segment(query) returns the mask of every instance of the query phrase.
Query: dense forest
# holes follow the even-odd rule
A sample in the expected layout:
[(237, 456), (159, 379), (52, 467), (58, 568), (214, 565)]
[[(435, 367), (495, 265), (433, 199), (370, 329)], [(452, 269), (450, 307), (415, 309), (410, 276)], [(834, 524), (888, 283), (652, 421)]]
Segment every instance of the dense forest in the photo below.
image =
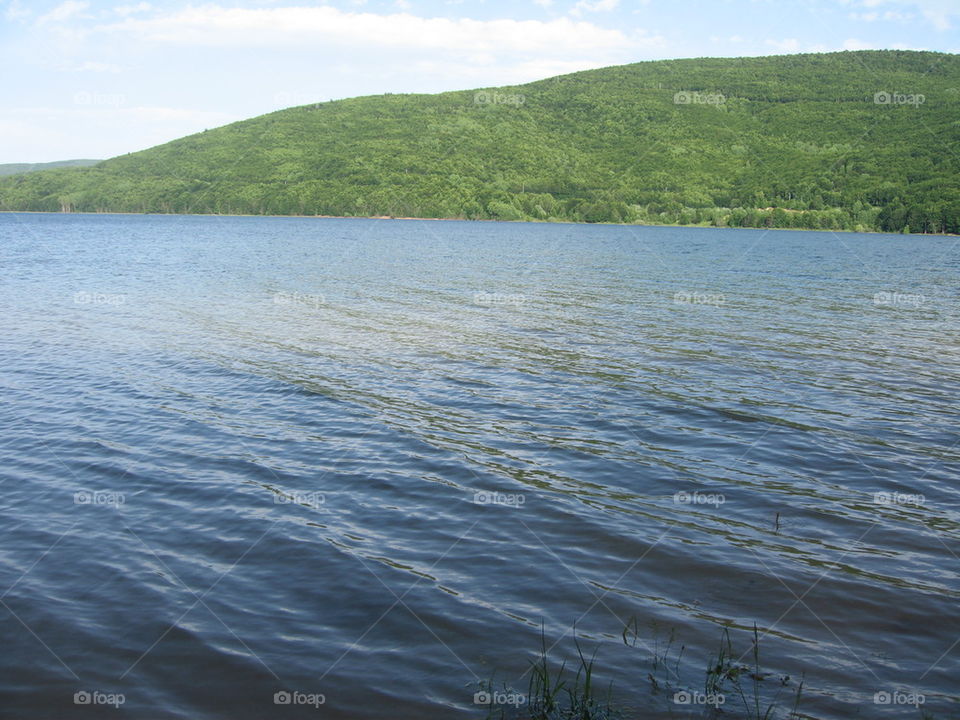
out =
[(863, 230), (960, 233), (960, 55), (907, 51), (860, 51), (757, 58), (655, 61), (587, 71), (513, 87), (422, 95), (370, 96), (292, 108), (210, 130), (88, 167), (55, 169), (0, 178), (0, 208), (6, 210), (438, 217)]

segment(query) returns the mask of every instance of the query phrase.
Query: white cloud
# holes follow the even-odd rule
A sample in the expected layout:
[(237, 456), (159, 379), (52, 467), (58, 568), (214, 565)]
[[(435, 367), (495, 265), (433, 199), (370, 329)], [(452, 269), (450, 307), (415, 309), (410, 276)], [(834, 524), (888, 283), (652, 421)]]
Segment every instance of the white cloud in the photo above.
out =
[(892, 10), (881, 13), (875, 11), (863, 13), (851, 12), (849, 16), (851, 20), (871, 23), (880, 20), (891, 22), (895, 22), (904, 23), (915, 19), (917, 17), (912, 13), (906, 13)]
[(820, 53), (829, 53), (841, 50), (851, 51), (892, 49), (921, 51), (927, 48), (906, 45), (902, 43), (870, 42), (853, 37), (844, 40), (840, 45), (832, 44), (828, 45), (821, 43), (803, 44), (795, 38), (789, 38), (780, 40), (772, 39), (767, 39), (764, 44), (768, 47), (773, 48), (775, 54)]
[(31, 11), (24, 8), (20, 0), (10, 0), (5, 11), (5, 17), (9, 20), (18, 20), (27, 17), (31, 14)]
[(147, 2), (140, 2), (135, 5), (124, 5), (118, 6), (113, 9), (114, 13), (123, 17), (138, 13), (149, 11), (153, 6)]
[(91, 61), (86, 61), (81, 63), (72, 65), (64, 65), (59, 67), (60, 70), (68, 72), (86, 72), (117, 73), (121, 72), (122, 68), (116, 64)]
[(571, 11), (571, 15), (579, 16), (584, 12), (606, 12), (614, 10), (619, 4), (620, 0), (579, 0)]
[(844, 50), (856, 51), (859, 50), (879, 50), (883, 49), (906, 50), (922, 50), (925, 48), (912, 46), (902, 43), (895, 43), (891, 45), (886, 43), (867, 42), (856, 38), (849, 38), (844, 41), (842, 46)]
[(716, 35), (712, 35), (708, 38), (711, 43), (716, 44), (724, 43), (734, 45), (741, 44), (746, 41), (741, 35), (734, 35), (723, 37)]
[[(952, 28), (952, 19), (960, 18), (960, 5), (954, 0), (858, 0), (841, 0), (846, 4), (853, 4), (868, 8), (878, 8), (891, 5), (898, 6), (902, 10), (894, 10), (884, 13), (883, 20), (908, 20), (915, 17), (914, 13), (905, 11), (909, 8), (916, 11), (939, 31), (944, 31)], [(876, 13), (867, 13), (863, 15), (876, 15)]]
[(509, 52), (525, 55), (543, 54), (560, 57), (571, 54), (600, 53), (626, 49), (636, 44), (619, 30), (602, 28), (591, 23), (562, 18), (547, 21), (500, 19), (489, 20), (426, 18), (404, 13), (384, 15), (344, 11), (331, 6), (260, 9), (226, 8), (210, 4), (148, 19), (128, 18), (121, 22), (100, 26), (96, 31), (127, 35), (136, 39), (159, 43), (227, 47), (289, 47), (297, 45), (313, 47), (323, 44), (340, 44), (352, 47), (404, 48), (424, 51), (445, 50), (463, 54), (482, 52)]
[(933, 3), (926, 7), (922, 7), (922, 13), (925, 18), (932, 23), (937, 30), (943, 31), (952, 29), (951, 18), (960, 16), (960, 11), (955, 5), (949, 8), (943, 7), (938, 3)]
[(48, 13), (42, 16), (37, 20), (38, 24), (57, 23), (61, 23), (74, 17), (79, 15), (90, 6), (90, 3), (84, 0), (66, 0)]
[[(891, 47), (888, 43), (867, 42), (856, 38), (846, 38), (839, 47), (835, 45), (826, 45), (821, 43), (809, 44), (802, 44), (795, 37), (779, 40), (769, 39), (765, 41), (766, 46), (774, 48), (777, 54), (818, 53), (836, 52), (838, 49), (850, 51), (884, 49)], [(912, 48), (901, 45), (894, 45), (892, 49), (914, 49), (918, 50), (923, 48)]]
[(770, 39), (766, 40), (766, 44), (773, 47), (778, 51), (782, 53), (795, 53), (800, 51), (800, 42), (795, 38), (789, 38), (781, 40), (776, 40)]

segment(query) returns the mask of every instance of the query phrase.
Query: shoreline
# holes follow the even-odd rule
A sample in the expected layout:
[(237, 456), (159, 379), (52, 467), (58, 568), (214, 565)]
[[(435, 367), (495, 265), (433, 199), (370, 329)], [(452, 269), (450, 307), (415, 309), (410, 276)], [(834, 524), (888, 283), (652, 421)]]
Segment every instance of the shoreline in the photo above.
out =
[(830, 229), (714, 226), (707, 224), (631, 223), (618, 223), (604, 222), (594, 223), (565, 220), (512, 220), (474, 219), (447, 217), (371, 216), (299, 215), (259, 214), (126, 212), (50, 211), (34, 211), (0, 210), (0, 215), (10, 214), (55, 215), (108, 215), (194, 217), (270, 218), (334, 219), (351, 220), (457, 221), (470, 222), (528, 224), (563, 224), (581, 226), (650, 227), (696, 228), (719, 230), (753, 230), (776, 231), (867, 234), (942, 237), (960, 237), (960, 234), (940, 233), (902, 233), (873, 230), (860, 231), (844, 229)]

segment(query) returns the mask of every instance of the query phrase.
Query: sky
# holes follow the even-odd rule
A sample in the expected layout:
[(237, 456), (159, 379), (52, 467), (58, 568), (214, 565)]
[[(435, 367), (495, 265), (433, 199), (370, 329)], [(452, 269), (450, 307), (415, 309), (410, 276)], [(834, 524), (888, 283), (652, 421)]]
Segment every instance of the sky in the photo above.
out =
[(730, 57), (881, 48), (960, 52), (960, 0), (217, 0), (194, 2), (169, 0), (0, 0), (0, 162), (44, 162), (75, 158), (105, 158), (150, 147), (195, 132), (291, 106), (360, 95), (473, 89), (521, 83), (575, 71), (646, 60), (689, 57)]

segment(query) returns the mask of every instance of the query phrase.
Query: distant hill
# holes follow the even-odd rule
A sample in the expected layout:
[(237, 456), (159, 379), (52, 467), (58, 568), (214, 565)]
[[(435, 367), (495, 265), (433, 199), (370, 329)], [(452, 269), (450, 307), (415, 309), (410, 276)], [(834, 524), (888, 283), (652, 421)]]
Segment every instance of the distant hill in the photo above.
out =
[(960, 55), (905, 51), (864, 51), (755, 58), (667, 60), (587, 71), (513, 87), (426, 95), (370, 96), (287, 109), (204, 132), (85, 168), (55, 169), (0, 179), (0, 208), (25, 210), (396, 216), (698, 224), (960, 233)]
[(58, 168), (71, 167), (86, 167), (95, 165), (103, 160), (85, 159), (75, 159), (73, 160), (58, 161), (43, 163), (22, 163), (0, 164), (0, 176), (4, 176)]

